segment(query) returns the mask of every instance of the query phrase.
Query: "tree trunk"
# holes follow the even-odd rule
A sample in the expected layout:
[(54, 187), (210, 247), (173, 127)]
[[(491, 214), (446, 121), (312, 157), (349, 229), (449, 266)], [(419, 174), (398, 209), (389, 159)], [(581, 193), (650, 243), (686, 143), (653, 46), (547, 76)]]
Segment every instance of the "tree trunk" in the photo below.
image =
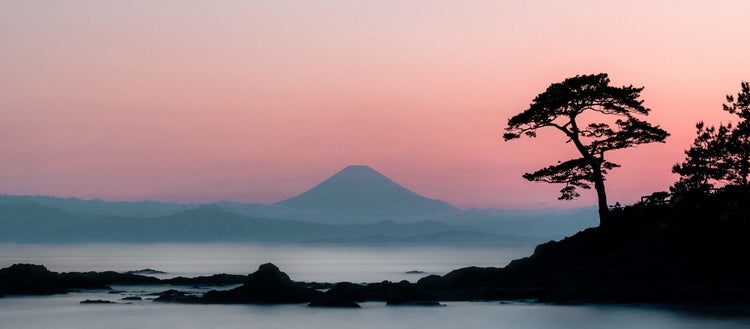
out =
[[(589, 151), (581, 142), (577, 133), (568, 135), (576, 147), (583, 157), (588, 162), (592, 169), (592, 180), (594, 184), (594, 187), (597, 193), (598, 205), (598, 211), (600, 222), (599, 226), (603, 226), (608, 223), (609, 215), (609, 207), (607, 201), (603, 175), (601, 166), (604, 162), (603, 155), (598, 159), (593, 155)], [(573, 117), (571, 120), (571, 125), (574, 131), (579, 131)]]
[(593, 175), (594, 187), (597, 193), (598, 205), (598, 211), (600, 222), (599, 226), (604, 226), (608, 224), (609, 214), (609, 210), (603, 177), (600, 166), (592, 165), (593, 171)]
[(747, 149), (747, 146), (750, 145), (747, 141), (743, 146), (742, 155), (740, 160), (740, 164), (741, 186), (748, 186), (748, 176), (750, 173), (750, 154)]

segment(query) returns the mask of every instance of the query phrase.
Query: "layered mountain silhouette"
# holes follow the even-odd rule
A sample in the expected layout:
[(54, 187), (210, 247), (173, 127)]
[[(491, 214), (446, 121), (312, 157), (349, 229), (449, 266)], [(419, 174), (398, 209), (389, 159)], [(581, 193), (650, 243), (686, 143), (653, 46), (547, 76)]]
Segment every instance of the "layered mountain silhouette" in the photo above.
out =
[(330, 243), (419, 243), (423, 244), (460, 243), (530, 243), (558, 239), (598, 223), (596, 208), (511, 210), (491, 209), (458, 209), (445, 202), (424, 197), (401, 186), (368, 166), (349, 166), (304, 193), (272, 205), (223, 201), (209, 204), (186, 204), (152, 201), (124, 202), (41, 196), (26, 196), (0, 195), (0, 243), (7, 242), (67, 243), (72, 242), (251, 242), (298, 243), (315, 242)]
[(456, 207), (440, 200), (430, 199), (413, 192), (401, 186), (377, 171), (367, 166), (358, 165), (347, 167), (306, 192), (278, 203), (276, 205), (305, 211), (309, 211), (324, 215), (338, 217), (345, 216), (362, 218), (401, 219), (410, 217), (421, 218), (438, 215), (442, 215), (458, 211)]

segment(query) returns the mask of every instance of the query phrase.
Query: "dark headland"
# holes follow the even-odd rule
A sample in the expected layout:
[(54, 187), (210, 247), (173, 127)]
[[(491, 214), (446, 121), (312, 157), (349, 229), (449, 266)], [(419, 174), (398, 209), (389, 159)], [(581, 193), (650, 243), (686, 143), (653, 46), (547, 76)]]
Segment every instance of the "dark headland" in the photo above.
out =
[[(293, 281), (273, 264), (265, 264), (248, 276), (218, 276), (179, 280), (196, 284), (239, 284), (234, 289), (211, 291), (202, 295), (192, 295), (174, 290), (164, 292), (155, 300), (162, 302), (209, 303), (253, 303), (258, 304), (303, 303), (320, 306), (355, 306), (358, 301), (384, 301), (392, 305), (439, 305), (437, 301), (460, 301), (528, 299), (558, 303), (654, 303), (695, 307), (750, 306), (750, 261), (747, 239), (750, 234), (750, 193), (745, 189), (726, 189), (709, 195), (685, 195), (663, 203), (642, 203), (612, 210), (612, 222), (606, 226), (587, 229), (564, 239), (539, 245), (531, 256), (513, 261), (504, 268), (483, 268), (471, 267), (455, 270), (443, 276), (429, 275), (415, 283), (401, 282), (313, 284)], [(100, 289), (112, 284), (162, 284), (179, 283), (130, 273), (54, 273), (39, 265), (17, 265), (0, 270), (0, 295), (64, 293), (73, 289)]]

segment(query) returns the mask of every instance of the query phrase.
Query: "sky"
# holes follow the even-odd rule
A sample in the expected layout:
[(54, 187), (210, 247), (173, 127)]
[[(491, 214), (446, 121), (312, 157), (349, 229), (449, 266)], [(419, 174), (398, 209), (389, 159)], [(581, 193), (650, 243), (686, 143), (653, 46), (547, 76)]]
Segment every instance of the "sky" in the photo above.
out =
[(622, 165), (607, 176), (609, 202), (632, 203), (650, 192), (665, 190), (677, 179), (670, 167), (680, 161), (695, 136), (695, 123), (700, 120), (713, 125), (733, 119), (720, 109), (726, 94), (735, 94), (750, 77), (750, 45), (747, 27), (748, 1), (480, 1), (438, 0), (194, 1), (62, 1), (8, 0), (0, 2), (0, 193), (123, 200), (277, 202), (305, 191), (350, 164), (368, 165), (415, 192), (465, 208), (539, 208), (596, 205), (594, 191), (586, 191), (574, 202), (557, 201), (559, 185), (527, 182), (520, 175), (577, 155), (559, 132), (541, 130), (537, 138), (503, 142), (502, 137), (508, 118), (527, 109), (532, 99), (551, 84), (579, 74), (609, 73), (613, 85), (643, 86), (642, 98), (652, 111), (645, 119), (672, 133), (667, 142), (612, 152), (607, 158)]

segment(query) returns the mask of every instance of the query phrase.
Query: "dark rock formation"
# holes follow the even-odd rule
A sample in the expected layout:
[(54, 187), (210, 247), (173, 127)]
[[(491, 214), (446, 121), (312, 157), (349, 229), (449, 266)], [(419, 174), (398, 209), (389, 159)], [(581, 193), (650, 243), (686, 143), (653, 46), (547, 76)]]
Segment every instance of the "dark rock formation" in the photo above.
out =
[(0, 295), (42, 295), (66, 293), (71, 290), (90, 289), (110, 289), (109, 285), (116, 284), (155, 284), (161, 281), (152, 277), (112, 272), (87, 272), (83, 273), (77, 272), (64, 273), (52, 272), (42, 265), (24, 264), (15, 264), (9, 267), (0, 269)]
[(219, 291), (213, 290), (208, 292), (201, 298), (201, 302), (208, 303), (239, 303), (272, 304), (305, 303), (318, 299), (322, 296), (322, 293), (316, 290), (305, 287), (301, 284), (293, 281), (275, 265), (268, 263), (260, 266), (257, 271), (247, 276), (245, 281), (242, 286), (226, 291)]
[(107, 300), (93, 300), (87, 299), (85, 300), (80, 302), (80, 304), (117, 304), (117, 303)]
[(154, 299), (154, 302), (159, 302), (182, 303), (200, 303), (202, 302), (200, 297), (176, 290), (172, 289), (163, 292), (159, 294), (157, 298)]
[(418, 281), (416, 289), (431, 292), (442, 300), (502, 299), (538, 299), (542, 301), (568, 303), (594, 302), (617, 303), (645, 302), (674, 304), (695, 303), (733, 304), (750, 302), (750, 259), (746, 254), (746, 240), (750, 233), (750, 191), (733, 189), (681, 201), (670, 205), (637, 205), (613, 210), (611, 223), (606, 226), (588, 229), (561, 241), (539, 245), (532, 256), (514, 261), (504, 268), (465, 268), (453, 271), (444, 276), (428, 276)]
[(247, 276), (245, 275), (237, 275), (227, 274), (221, 273), (223, 274), (216, 274), (209, 276), (201, 276), (192, 278), (180, 277), (162, 280), (162, 284), (163, 283), (174, 285), (225, 285), (242, 284), (246, 280)]
[(325, 293), (328, 297), (332, 298), (356, 301), (384, 301), (404, 302), (409, 301), (440, 300), (434, 292), (422, 289), (416, 285), (405, 281), (395, 283), (388, 281), (384, 281), (379, 283), (362, 284), (344, 283), (339, 283)]
[(120, 285), (147, 284), (158, 284), (162, 281), (154, 277), (132, 274), (113, 272), (115, 271), (106, 271), (104, 272), (68, 272), (59, 274), (60, 279), (68, 285), (77, 289), (109, 289), (109, 285), (119, 284)]
[(0, 269), (0, 295), (41, 295), (65, 293), (71, 288), (63, 284), (58, 274), (54, 272), (50, 272), (47, 268), (41, 265), (23, 264), (15, 264), (6, 268)]
[(164, 274), (166, 274), (166, 272), (156, 270), (148, 268), (144, 269), (125, 272), (127, 274), (147, 275)]

